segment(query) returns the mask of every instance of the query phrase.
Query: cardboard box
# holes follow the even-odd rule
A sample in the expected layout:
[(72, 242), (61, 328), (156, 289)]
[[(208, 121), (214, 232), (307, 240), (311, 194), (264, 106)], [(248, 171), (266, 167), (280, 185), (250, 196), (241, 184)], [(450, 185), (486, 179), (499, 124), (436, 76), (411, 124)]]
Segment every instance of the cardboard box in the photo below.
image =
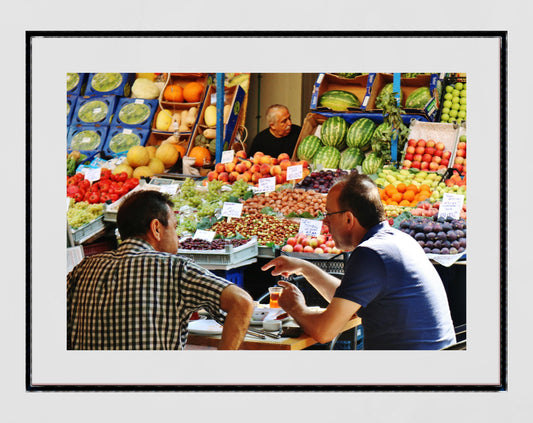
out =
[(159, 103), (156, 99), (152, 100), (135, 98), (120, 98), (117, 103), (114, 115), (112, 118), (112, 125), (133, 128), (143, 128), (150, 129), (156, 113), (158, 109)]
[[(234, 140), (238, 130), (240, 119), (244, 110), (242, 106), (245, 98), (245, 90), (239, 85), (229, 87), (224, 89), (224, 106), (230, 106), (230, 112), (224, 125), (223, 140), (224, 144), (228, 143), (229, 147)], [(211, 85), (208, 90), (204, 101), (201, 107), (196, 127), (192, 136), (192, 140), (188, 149), (194, 148), (194, 141), (196, 137), (208, 128), (204, 118), (206, 108), (211, 105), (216, 103), (217, 96), (216, 93), (216, 86)], [(211, 129), (216, 129), (216, 127), (208, 127)]]
[[(436, 74), (424, 74), (411, 78), (400, 78), (401, 101), (400, 106), (407, 114), (419, 114), (425, 116), (428, 121), (434, 121), (436, 117), (438, 109), (440, 90), (439, 76)], [(378, 73), (375, 79), (366, 111), (375, 112), (383, 112), (376, 105), (376, 98), (387, 83), (393, 83), (394, 78), (394, 74), (386, 73)], [(424, 86), (429, 88), (433, 98), (421, 109), (405, 109), (405, 102), (409, 95), (415, 90)]]
[(332, 90), (338, 90), (347, 91), (353, 94), (359, 99), (361, 106), (357, 108), (349, 108), (349, 111), (362, 111), (366, 109), (369, 101), (376, 74), (372, 73), (358, 76), (354, 78), (345, 78), (333, 74), (321, 73), (318, 77), (313, 89), (311, 101), (310, 109), (318, 112), (325, 111), (331, 111), (331, 109), (319, 106), (318, 103), (321, 96), (325, 93)]
[[(210, 79), (208, 79), (208, 74), (204, 73), (170, 73), (168, 81), (165, 85), (161, 92), (160, 101), (162, 108), (173, 108), (179, 105), (186, 105), (182, 107), (198, 106), (203, 102), (210, 83)], [(184, 88), (189, 82), (197, 82), (201, 83), (204, 87), (201, 97), (199, 102), (190, 103), (185, 101), (181, 102), (174, 102), (168, 101), (163, 98), (163, 94), (166, 87), (170, 85), (178, 85)]]
[(198, 123), (201, 105), (194, 104), (190, 103), (183, 103), (165, 104), (161, 103), (161, 106), (166, 110), (172, 115), (175, 113), (181, 115), (183, 111), (189, 111), (193, 107), (197, 109), (197, 113), (195, 123), (186, 131), (180, 131), (178, 127), (176, 130), (170, 129), (166, 131), (161, 130), (157, 129), (156, 125), (159, 114), (163, 112), (163, 110), (161, 107), (157, 107), (152, 121), (151, 128), (152, 132), (160, 133), (169, 136), (177, 132), (181, 135), (186, 135), (190, 136), (194, 131)]
[(77, 98), (74, 114), (73, 112), (71, 124), (78, 125), (101, 125), (106, 126), (110, 124), (115, 112), (117, 101), (117, 97), (114, 95), (104, 95), (100, 96), (81, 96)]
[[(150, 130), (146, 128), (133, 128), (113, 125), (109, 128), (102, 152), (107, 157), (111, 157), (121, 155), (126, 155), (130, 148), (135, 145), (145, 146), (148, 140), (150, 134)], [(129, 148), (120, 148), (120, 143), (126, 142)]]
[[(131, 93), (131, 86), (135, 78), (135, 73), (90, 73), (88, 77), (87, 86), (86, 85), (85, 95), (114, 95), (126, 97), (129, 97)], [(101, 80), (103, 76), (104, 80)]]
[(108, 126), (94, 125), (72, 125), (68, 128), (67, 139), (67, 152), (70, 152), (75, 149), (89, 156), (93, 156), (98, 153), (100, 153), (104, 145), (109, 127)]
[(84, 96), (87, 83), (87, 79), (88, 75), (85, 73), (67, 73), (67, 95), (74, 95), (78, 96), (83, 94)]

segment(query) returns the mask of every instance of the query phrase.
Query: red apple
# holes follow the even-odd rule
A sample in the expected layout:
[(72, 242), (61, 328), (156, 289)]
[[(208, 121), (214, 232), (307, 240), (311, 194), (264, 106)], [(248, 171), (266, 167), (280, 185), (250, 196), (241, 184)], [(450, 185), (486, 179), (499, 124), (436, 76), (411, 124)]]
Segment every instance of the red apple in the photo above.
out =
[(302, 252), (304, 247), (300, 244), (296, 244), (293, 248), (293, 251), (296, 252)]
[(449, 162), (449, 160), (447, 159), (442, 159), (440, 163), (441, 165), (448, 166)]
[(466, 157), (466, 150), (462, 149), (458, 149), (456, 153), (456, 156), (459, 157)]
[(431, 148), (435, 147), (436, 143), (434, 140), (430, 139), (426, 141), (426, 147), (430, 147)]
[(422, 161), (420, 165), (420, 169), (423, 170), (425, 170), (429, 168), (429, 162), (425, 161)]
[(415, 149), (415, 153), (418, 154), (419, 154), (423, 155), (425, 152), (425, 147), (423, 146), (417, 146)]
[(439, 166), (436, 162), (433, 161), (429, 163), (429, 168), (431, 171), (435, 171), (437, 170)]
[(282, 247), (282, 251), (287, 252), (293, 252), (294, 250), (293, 246), (288, 244), (287, 244)]
[(325, 252), (323, 248), (319, 247), (316, 247), (313, 252), (319, 254), (323, 254)]
[(421, 164), (420, 161), (413, 161), (411, 165), (412, 168), (415, 168), (420, 169)]
[(442, 150), (440, 151), (444, 150), (445, 146), (442, 142), (437, 142), (435, 146), (436, 150)]
[(447, 150), (442, 153), (442, 158), (445, 159), (449, 159), (451, 156), (451, 151)]
[(434, 156), (442, 157), (443, 151), (438, 149), (436, 149), (434, 153)]
[(325, 235), (319, 234), (316, 238), (319, 245), (324, 244), (325, 244), (326, 240), (327, 240)]
[(434, 162), (438, 164), (441, 163), (442, 159), (440, 156), (433, 156), (432, 158), (432, 162)]
[(467, 150), (466, 149), (466, 142), (459, 142), (457, 145), (457, 149)]
[(303, 252), (310, 253), (314, 252), (314, 248), (309, 245), (305, 246), (304, 245)]
[(432, 155), (427, 153), (424, 153), (422, 157), (422, 161), (427, 162), (429, 163), (432, 159)]
[(406, 153), (414, 154), (415, 152), (415, 146), (408, 146), (406, 149)]
[(288, 245), (295, 246), (297, 243), (297, 241), (295, 237), (289, 237), (286, 242)]
[(454, 161), (454, 164), (461, 164), (461, 166), (464, 162), (464, 158), (460, 156), (458, 157), (456, 157)]
[(455, 164), (454, 167), (455, 168), (460, 172), (464, 171), (463, 170), (463, 165), (461, 164)]
[(309, 239), (309, 246), (310, 246), (314, 248), (318, 247), (319, 244), (317, 239), (314, 237), (313, 237)]
[(426, 146), (425, 151), (425, 153), (432, 155), (434, 154), (435, 150), (435, 148), (434, 147), (430, 147)]
[(333, 240), (330, 240), (326, 241), (325, 245), (328, 247), (332, 248), (335, 247), (335, 242)]
[(420, 154), (415, 154), (413, 157), (413, 161), (416, 161), (421, 162), (422, 160), (422, 155)]
[(410, 153), (406, 153), (404, 159), (407, 160), (412, 161), (413, 159), (413, 157), (414, 155)]
[(409, 139), (408, 142), (408, 146), (416, 146), (417, 142), (417, 140), (415, 139)]
[(416, 147), (425, 147), (426, 145), (426, 141), (423, 139), (419, 139), (416, 145), (418, 146)]
[(410, 168), (412, 164), (412, 161), (410, 160), (404, 160), (403, 163), (403, 167), (406, 168)]

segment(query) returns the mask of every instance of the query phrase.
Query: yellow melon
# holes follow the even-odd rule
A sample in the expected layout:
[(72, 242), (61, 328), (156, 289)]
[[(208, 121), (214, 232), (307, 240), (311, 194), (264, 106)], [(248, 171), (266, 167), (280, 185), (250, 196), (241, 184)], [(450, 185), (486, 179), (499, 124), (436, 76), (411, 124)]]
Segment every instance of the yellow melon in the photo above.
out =
[(166, 131), (168, 130), (172, 122), (172, 114), (167, 110), (165, 109), (161, 109), (157, 115), (156, 122), (156, 128), (157, 130)]
[(138, 166), (133, 172), (133, 177), (138, 178), (147, 177), (151, 177), (155, 174), (154, 173), (148, 166)]
[(170, 168), (177, 162), (178, 158), (178, 152), (176, 148), (172, 144), (168, 143), (163, 143), (157, 148), (155, 157), (161, 160), (166, 168)]
[(137, 145), (130, 148), (127, 154), (127, 159), (129, 164), (132, 168), (136, 168), (140, 166), (147, 166), (149, 162), (150, 158), (149, 153), (144, 146)]
[(159, 174), (164, 173), (165, 170), (165, 166), (161, 159), (157, 158), (158, 157), (154, 157), (152, 158), (151, 158), (149, 163), (148, 166), (153, 172), (155, 174)]
[(114, 168), (112, 172), (113, 174), (117, 174), (122, 172), (126, 172), (128, 174), (128, 178), (131, 178), (133, 174), (133, 171), (132, 167), (127, 164), (121, 163)]
[(155, 154), (157, 147), (152, 145), (151, 146), (147, 146), (145, 147), (147, 150), (149, 154), (150, 158), (156, 157), (155, 156)]

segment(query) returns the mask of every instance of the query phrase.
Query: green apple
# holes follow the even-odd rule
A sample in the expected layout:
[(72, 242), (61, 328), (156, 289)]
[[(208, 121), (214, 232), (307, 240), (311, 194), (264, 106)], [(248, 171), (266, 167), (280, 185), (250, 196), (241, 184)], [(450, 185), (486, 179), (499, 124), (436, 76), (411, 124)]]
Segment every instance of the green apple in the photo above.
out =
[(466, 97), (466, 89), (467, 88), (463, 89), (460, 93), (460, 97)]
[(452, 101), (452, 105), (454, 103), (459, 103), (460, 99), (460, 97), (456, 97), (454, 96), (451, 101)]
[(442, 109), (442, 114), (448, 114), (450, 110), (451, 109), (446, 107)]
[(448, 122), (450, 117), (449, 114), (442, 114), (441, 117), (441, 121), (444, 122)]
[(460, 110), (457, 115), (460, 118), (464, 119), (466, 116), (466, 112), (462, 110)]
[(443, 102), (443, 106), (446, 108), (450, 108), (452, 104), (452, 102), (448, 100), (447, 100)]
[(452, 93), (447, 93), (444, 95), (444, 99), (447, 100), (452, 100), (453, 96)]
[(457, 117), (458, 113), (458, 111), (454, 109), (453, 109), (451, 110), (450, 111), (449, 115), (452, 119), (453, 118)]
[(465, 111), (467, 110), (467, 106), (465, 103), (464, 105), (460, 105), (459, 110), (463, 110)]
[(452, 95), (455, 97), (459, 97), (460, 95), (460, 90), (456, 89), (455, 88), (452, 92)]
[(465, 105), (467, 104), (466, 99), (465, 97), (461, 97), (459, 101), (461, 105)]
[(460, 91), (463, 90), (464, 86), (464, 84), (460, 82), (459, 82), (455, 84), (455, 89)]
[(447, 85), (445, 89), (446, 93), (452, 93), (454, 89), (455, 88), (451, 85)]
[(459, 110), (460, 106), (460, 104), (456, 102), (454, 102), (453, 104), (452, 102), (451, 110)]

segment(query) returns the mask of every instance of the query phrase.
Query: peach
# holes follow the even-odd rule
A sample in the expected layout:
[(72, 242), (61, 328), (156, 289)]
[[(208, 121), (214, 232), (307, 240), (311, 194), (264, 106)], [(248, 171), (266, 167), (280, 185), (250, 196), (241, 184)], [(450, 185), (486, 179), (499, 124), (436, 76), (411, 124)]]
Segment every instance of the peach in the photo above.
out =
[(275, 176), (276, 180), (276, 184), (284, 184), (286, 181), (286, 176), (282, 174), (276, 174)]
[(223, 163), (217, 163), (215, 166), (215, 171), (219, 172), (217, 173), (225, 172), (225, 164)]
[(249, 171), (247, 170), (241, 175), (244, 176), (244, 180), (247, 182), (250, 182), (252, 178), (252, 173)]
[(239, 173), (244, 173), (247, 169), (246, 165), (243, 163), (237, 163), (235, 166), (235, 171)]
[(252, 175), (251, 181), (254, 183), (258, 183), (258, 180), (262, 178), (264, 176), (259, 172), (254, 172)]
[(240, 174), (236, 171), (233, 171), (229, 173), (228, 179), (230, 183), (235, 182)]
[(270, 174), (270, 165), (265, 163), (262, 163), (260, 167), (260, 173), (266, 175), (266, 174)]
[(291, 161), (288, 159), (283, 159), (283, 160), (279, 162), (279, 166), (280, 166), (282, 170), (286, 170), (290, 165), (291, 167)]
[(282, 170), (280, 166), (278, 165), (274, 165), (270, 167), (270, 173), (272, 176), (279, 175), (281, 174)]
[(219, 181), (228, 182), (229, 180), (229, 174), (226, 172), (220, 172), (217, 178)]
[(282, 153), (280, 154), (279, 154), (277, 158), (278, 162), (280, 162), (284, 160), (290, 160), (290, 156), (286, 153)]
[(259, 162), (261, 164), (271, 164), (272, 161), (272, 157), (269, 155), (264, 155), (260, 157)]
[(225, 163), (225, 171), (228, 173), (230, 173), (235, 170), (235, 163), (231, 162), (227, 162), (229, 163)]
[(208, 181), (216, 180), (219, 174), (218, 172), (214, 171), (210, 171), (209, 173), (208, 171), (207, 177)]
[(251, 168), (252, 166), (252, 162), (248, 160), (243, 160), (242, 162), (245, 166), (247, 170)]
[(245, 150), (240, 150), (235, 153), (235, 157), (245, 159), (247, 159), (247, 155)]

